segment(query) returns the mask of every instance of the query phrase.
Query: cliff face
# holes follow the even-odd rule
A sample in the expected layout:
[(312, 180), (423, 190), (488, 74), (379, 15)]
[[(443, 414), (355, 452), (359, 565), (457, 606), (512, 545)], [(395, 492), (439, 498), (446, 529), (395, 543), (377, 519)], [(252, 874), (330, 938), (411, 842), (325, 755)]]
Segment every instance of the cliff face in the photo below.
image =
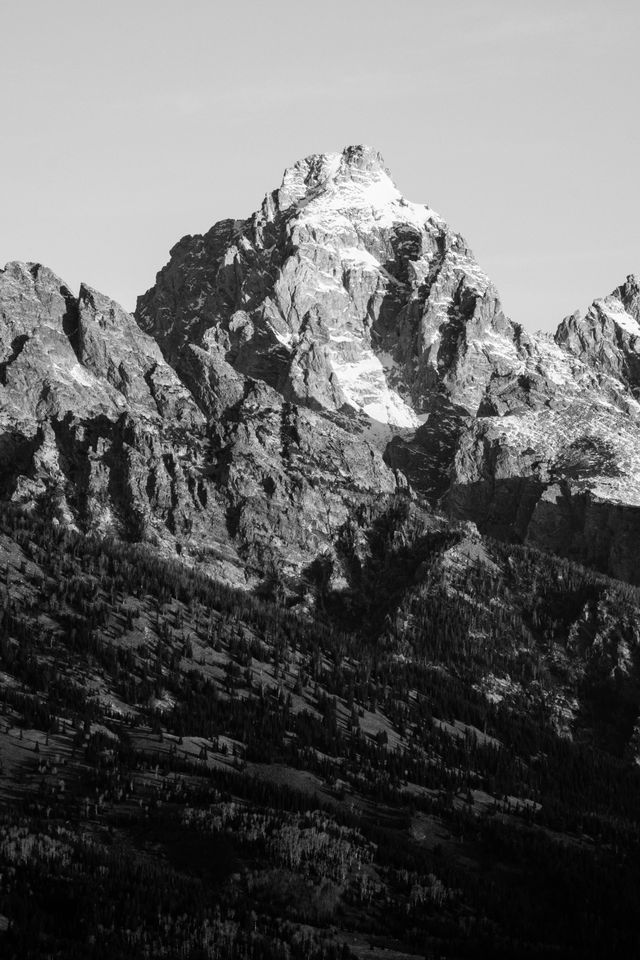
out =
[(562, 321), (556, 333), (555, 340), (596, 370), (616, 378), (636, 397), (640, 389), (640, 288), (636, 276), (630, 275), (622, 285), (617, 288), (608, 296), (594, 301), (583, 318), (578, 312)]
[(504, 316), (495, 290), (477, 265), (464, 240), (427, 207), (405, 201), (395, 186), (379, 155), (368, 148), (353, 147), (340, 154), (308, 157), (286, 171), (280, 188), (267, 196), (260, 210), (247, 220), (217, 224), (206, 236), (186, 237), (173, 249), (169, 264), (158, 274), (156, 285), (139, 300), (136, 315), (141, 327), (156, 337), (168, 359), (180, 368), (189, 343), (221, 354), (239, 372), (266, 382), (290, 401), (316, 409), (365, 415), (371, 424), (385, 427), (385, 434), (416, 428), (431, 411), (436, 395), (446, 395), (471, 414), (476, 412), (488, 380), (497, 373), (506, 375), (517, 365), (528, 338)]
[(341, 153), (308, 157), (285, 171), (282, 183), (249, 219), (217, 223), (205, 236), (183, 237), (132, 317), (111, 301), (83, 285), (77, 298), (48, 269), (12, 263), (0, 274), (0, 438), (2, 495), (52, 513), (68, 523), (152, 542), (164, 553), (180, 552), (235, 583), (254, 582), (278, 568), (296, 577), (320, 553), (334, 551), (342, 529), (355, 512), (379, 508), (398, 491), (421, 499), (500, 538), (527, 541), (635, 582), (640, 578), (635, 536), (640, 508), (640, 366), (640, 294), (634, 277), (587, 311), (563, 321), (555, 337), (529, 335), (504, 315), (495, 289), (477, 265), (465, 241), (428, 207), (408, 202), (397, 190), (378, 153), (366, 147), (350, 147)]
[(179, 552), (228, 580), (242, 584), (258, 579), (273, 564), (296, 571), (330, 545), (335, 531), (362, 499), (396, 491), (396, 477), (366, 440), (309, 411), (298, 409), (264, 383), (239, 375), (225, 361), (193, 347), (188, 356), (199, 381), (193, 396), (163, 357), (157, 344), (114, 302), (84, 286), (76, 299), (58, 277), (42, 266), (13, 263), (0, 273), (0, 449), (2, 453), (2, 495), (77, 527), (150, 543), (166, 554)]
[(583, 317), (576, 315), (562, 322), (553, 341), (543, 336), (532, 337), (533, 349), (522, 370), (502, 383), (496, 380), (488, 388), (478, 417), (467, 423), (455, 451), (451, 484), (444, 499), (453, 516), (474, 518), (482, 530), (500, 537), (524, 541), (574, 559), (635, 583), (640, 582), (637, 543), (640, 517), (640, 414), (634, 381), (638, 302), (637, 282), (630, 278), (608, 298), (596, 301)]
[(475, 261), (465, 241), (429, 208), (407, 202), (397, 191), (377, 152), (358, 146), (338, 154), (309, 157), (286, 170), (281, 187), (267, 196), (260, 210), (247, 220), (217, 224), (206, 236), (186, 237), (175, 247), (153, 288), (139, 300), (136, 316), (196, 393), (204, 381), (194, 353), (266, 382), (286, 400), (309, 409), (342, 414), (384, 451), (385, 462), (408, 478), (414, 490), (458, 518), (473, 519), (485, 532), (550, 548), (629, 579), (636, 579), (634, 554), (625, 547), (639, 500), (636, 379), (639, 288), (633, 278), (586, 313), (563, 322), (555, 338), (528, 334), (505, 317), (496, 292)]

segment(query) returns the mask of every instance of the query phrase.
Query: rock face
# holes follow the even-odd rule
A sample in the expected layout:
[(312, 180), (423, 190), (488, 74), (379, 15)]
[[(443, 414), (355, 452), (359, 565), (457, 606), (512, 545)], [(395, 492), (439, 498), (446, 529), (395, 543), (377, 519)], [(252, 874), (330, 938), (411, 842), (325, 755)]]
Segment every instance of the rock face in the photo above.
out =
[(640, 528), (640, 291), (633, 277), (585, 313), (563, 320), (555, 337), (528, 334), (505, 316), (497, 294), (464, 241), (432, 209), (403, 199), (375, 150), (352, 146), (339, 154), (311, 156), (287, 169), (280, 185), (247, 220), (222, 221), (203, 236), (183, 237), (150, 290), (139, 298), (135, 320), (105, 297), (83, 286), (77, 299), (48, 269), (12, 263), (0, 274), (0, 439), (2, 495), (54, 512), (68, 523), (155, 542), (165, 552), (180, 551), (234, 582), (254, 581), (278, 568), (298, 575), (317, 554), (331, 550), (353, 511), (370, 510), (398, 492), (423, 499), (499, 538), (526, 541), (638, 583), (640, 571), (636, 534)]
[(136, 316), (142, 328), (154, 336), (169, 360), (182, 370), (190, 344), (223, 356), (237, 371), (266, 382), (289, 400), (314, 409), (366, 415), (370, 426), (384, 427), (383, 434), (416, 428), (429, 415), (438, 397), (445, 396), (469, 413), (476, 413), (490, 377), (511, 372), (529, 342), (523, 331), (504, 316), (495, 290), (477, 265), (464, 240), (427, 207), (410, 203), (401, 196), (378, 154), (366, 147), (351, 147), (341, 154), (312, 156), (286, 170), (281, 187), (266, 197), (260, 210), (246, 221), (223, 222), (203, 236), (186, 237), (172, 250), (170, 263), (159, 273), (155, 287), (139, 299)]
[(238, 374), (224, 360), (193, 347), (187, 356), (199, 380), (193, 396), (163, 357), (157, 344), (115, 303), (83, 285), (77, 299), (51, 271), (37, 265), (13, 263), (0, 272), (0, 434), (2, 497), (24, 503), (80, 528), (153, 543), (161, 552), (183, 554), (228, 580), (241, 584), (259, 579), (272, 564), (296, 571), (331, 544), (334, 532), (364, 499), (396, 492), (397, 480), (376, 449), (342, 425), (291, 404), (267, 385)]
[[(181, 239), (152, 289), (139, 300), (136, 316), (194, 392), (202, 391), (204, 362), (265, 381), (286, 400), (309, 409), (346, 416), (384, 450), (385, 461), (433, 503), (439, 500), (454, 517), (473, 519), (486, 533), (535, 543), (635, 581), (635, 552), (629, 548), (640, 503), (637, 393), (640, 299), (633, 278), (586, 313), (563, 321), (555, 338), (528, 334), (505, 317), (496, 292), (475, 261), (465, 241), (430, 209), (406, 201), (398, 192), (377, 152), (356, 146), (339, 154), (308, 157), (285, 172), (282, 184), (248, 220), (219, 223), (206, 235)], [(215, 387), (204, 407), (216, 411)]]
[(577, 313), (563, 321), (558, 328), (555, 338), (557, 343), (565, 347), (596, 370), (610, 375), (623, 383), (636, 398), (640, 392), (640, 286), (636, 277), (630, 275), (623, 284), (606, 297), (594, 301), (584, 317)]
[(561, 324), (553, 340), (540, 334), (532, 339), (532, 351), (521, 369), (505, 380), (494, 379), (487, 390), (478, 417), (461, 432), (454, 458), (452, 480), (444, 499), (453, 516), (473, 518), (486, 533), (531, 543), (636, 583), (640, 582), (638, 535), (640, 531), (640, 409), (636, 398), (635, 367), (638, 302), (638, 283), (632, 276), (610, 296), (595, 302), (583, 318), (576, 314)]

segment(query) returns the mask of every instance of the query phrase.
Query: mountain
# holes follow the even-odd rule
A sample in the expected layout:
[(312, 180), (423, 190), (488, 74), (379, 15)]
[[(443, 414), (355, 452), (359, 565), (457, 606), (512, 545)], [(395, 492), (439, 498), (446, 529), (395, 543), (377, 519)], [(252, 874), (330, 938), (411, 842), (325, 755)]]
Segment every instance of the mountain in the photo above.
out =
[(490, 535), (540, 546), (638, 583), (640, 408), (633, 386), (639, 290), (633, 278), (581, 318), (563, 321), (555, 338), (528, 334), (505, 316), (496, 291), (477, 265), (466, 242), (429, 208), (407, 202), (396, 188), (378, 153), (366, 147), (351, 147), (342, 153), (309, 157), (285, 171), (282, 184), (247, 221), (222, 221), (204, 236), (184, 237), (174, 248), (154, 287), (139, 299), (135, 318), (154, 338), (207, 414), (224, 419), (218, 384), (238, 374), (268, 383), (284, 400), (328, 416), (338, 416), (378, 447), (388, 465), (407, 478), (413, 490), (455, 517), (469, 519)]
[(404, 200), (375, 150), (354, 147), (295, 163), (254, 215), (181, 240), (133, 315), (85, 284), (77, 295), (41, 264), (9, 263), (0, 274), (0, 952), (8, 957), (300, 960), (467, 958), (637, 957), (640, 948), (635, 908), (640, 887), (640, 654), (639, 611), (640, 295), (633, 276), (585, 313), (564, 319), (554, 337), (528, 333), (508, 318), (465, 241), (429, 208)]
[[(79, 529), (148, 542), (167, 555), (179, 554), (234, 583), (254, 582), (278, 561), (298, 572), (330, 543), (331, 529), (339, 527), (359, 504), (396, 491), (398, 482), (377, 451), (339, 418), (331, 419), (291, 404), (266, 384), (217, 367), (204, 350), (193, 350), (194, 361), (202, 373), (201, 391), (189, 392), (155, 344), (118, 305), (83, 285), (77, 299), (51, 271), (36, 265), (10, 264), (0, 274), (2, 359), (1, 363), (2, 495)], [(221, 417), (207, 408), (205, 393), (214, 391)]]
[(372, 423), (400, 429), (416, 428), (429, 413), (438, 392), (475, 414), (487, 381), (497, 372), (508, 373), (518, 361), (522, 331), (503, 316), (495, 290), (477, 265), (464, 240), (427, 207), (407, 202), (395, 187), (380, 155), (367, 147), (351, 147), (341, 154), (308, 157), (285, 172), (281, 187), (266, 197), (260, 210), (247, 220), (218, 223), (206, 236), (186, 237), (173, 249), (170, 263), (159, 273), (155, 287), (139, 300), (135, 316), (142, 327), (156, 338), (170, 362), (177, 364), (193, 344), (219, 354), (239, 372), (265, 381), (289, 400), (316, 409), (366, 415)]
[(403, 199), (376, 151), (353, 146), (340, 153), (309, 157), (285, 171), (282, 183), (247, 221), (221, 221), (204, 236), (186, 237), (177, 244), (153, 287), (138, 302), (135, 321), (116, 304), (83, 285), (77, 298), (45, 267), (11, 264), (0, 274), (2, 443), (10, 467), (2, 476), (4, 495), (89, 530), (153, 543), (167, 556), (177, 553), (237, 585), (258, 583), (278, 569), (292, 584), (319, 554), (334, 554), (340, 531), (354, 511), (400, 492), (421, 498), (457, 519), (470, 519), (489, 535), (539, 546), (637, 583), (640, 488), (636, 364), (638, 288), (633, 278), (586, 313), (563, 321), (555, 338), (528, 334), (504, 315), (497, 292), (477, 265), (467, 244), (434, 211)]
[(640, 390), (640, 369), (639, 365), (640, 343), (640, 288), (637, 278), (630, 274), (622, 285), (605, 298), (594, 301), (584, 317), (577, 313), (563, 321), (559, 327), (555, 338), (557, 343), (564, 346), (590, 366), (622, 382), (636, 399)]

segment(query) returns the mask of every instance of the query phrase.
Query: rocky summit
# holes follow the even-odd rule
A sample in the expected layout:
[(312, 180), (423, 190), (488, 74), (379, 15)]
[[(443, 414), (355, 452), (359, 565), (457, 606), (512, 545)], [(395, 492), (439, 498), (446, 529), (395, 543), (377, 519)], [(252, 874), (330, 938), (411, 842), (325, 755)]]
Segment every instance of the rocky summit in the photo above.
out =
[(205, 234), (182, 238), (131, 317), (111, 300), (84, 286), (76, 298), (59, 278), (40, 265), (9, 264), (0, 275), (0, 401), (3, 496), (77, 527), (151, 543), (167, 555), (177, 553), (236, 584), (257, 582), (279, 570), (295, 578), (319, 555), (338, 559), (337, 544), (354, 517), (371, 516), (398, 493), (456, 519), (473, 520), (483, 533), (541, 547), (639, 583), (640, 483), (640, 293), (634, 277), (586, 311), (562, 321), (555, 336), (531, 335), (503, 314), (498, 294), (466, 244), (431, 208), (404, 199), (377, 151), (358, 145), (340, 153), (310, 156), (287, 169), (279, 186), (248, 219), (220, 221)]

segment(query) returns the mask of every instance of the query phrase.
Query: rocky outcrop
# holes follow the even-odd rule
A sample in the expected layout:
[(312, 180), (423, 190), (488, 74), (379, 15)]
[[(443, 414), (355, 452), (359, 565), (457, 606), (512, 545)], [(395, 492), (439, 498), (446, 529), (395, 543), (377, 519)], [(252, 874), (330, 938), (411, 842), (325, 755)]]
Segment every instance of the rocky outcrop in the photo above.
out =
[(485, 395), (479, 417), (467, 421), (459, 437), (444, 503), (453, 517), (473, 519), (483, 532), (502, 538), (529, 543), (579, 561), (632, 582), (640, 582), (639, 554), (634, 546), (640, 515), (640, 409), (621, 381), (541, 336), (534, 340), (535, 349), (522, 372), (505, 382), (491, 384)]
[(257, 582), (272, 566), (295, 575), (321, 551), (330, 548), (337, 529), (361, 502), (396, 492), (398, 479), (358, 430), (335, 414), (331, 419), (295, 406), (265, 384), (236, 372), (217, 351), (188, 346), (182, 364), (194, 386), (193, 395), (163, 357), (158, 346), (119, 305), (84, 285), (77, 299), (53, 273), (38, 265), (12, 263), (0, 272), (0, 436), (2, 496), (43, 512), (73, 526), (149, 543), (165, 554), (179, 553), (233, 583)]
[(630, 275), (623, 284), (606, 297), (595, 300), (584, 317), (577, 313), (565, 319), (560, 325), (555, 336), (556, 342), (566, 348), (598, 372), (608, 374), (622, 382), (636, 398), (640, 392), (640, 288), (637, 277)]

